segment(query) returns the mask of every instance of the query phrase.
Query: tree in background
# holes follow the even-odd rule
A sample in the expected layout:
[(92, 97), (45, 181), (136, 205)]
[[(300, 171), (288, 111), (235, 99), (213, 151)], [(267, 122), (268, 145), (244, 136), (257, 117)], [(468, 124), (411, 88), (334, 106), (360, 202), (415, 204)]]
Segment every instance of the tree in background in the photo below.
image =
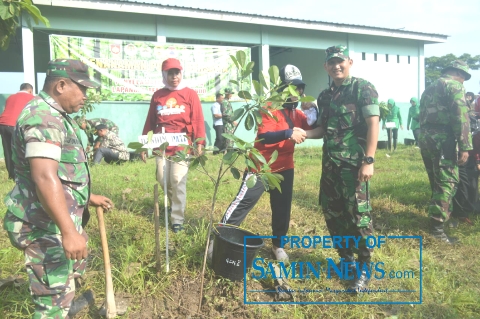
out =
[(443, 69), (449, 65), (452, 61), (457, 60), (461, 60), (467, 63), (472, 70), (478, 70), (480, 67), (480, 55), (472, 56), (467, 53), (465, 53), (458, 57), (453, 54), (448, 54), (444, 56), (438, 57), (433, 57), (425, 58), (425, 85), (426, 87), (432, 83), (439, 78)]
[(9, 45), (11, 37), (16, 34), (16, 30), (20, 24), (22, 13), (25, 12), (26, 21), (29, 28), (32, 29), (31, 18), (38, 25), (40, 22), (50, 28), (50, 24), (48, 19), (41, 15), (40, 10), (33, 4), (32, 0), (0, 0), (0, 48), (5, 51)]

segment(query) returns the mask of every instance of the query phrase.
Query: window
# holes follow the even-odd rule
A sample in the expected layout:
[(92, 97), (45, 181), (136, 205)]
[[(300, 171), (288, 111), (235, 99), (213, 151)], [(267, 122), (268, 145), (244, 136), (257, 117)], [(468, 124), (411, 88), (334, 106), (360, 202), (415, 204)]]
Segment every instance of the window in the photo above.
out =
[(374, 61), (377, 61), (377, 53), (374, 53)]
[(364, 52), (362, 52), (362, 60), (366, 60), (366, 53)]

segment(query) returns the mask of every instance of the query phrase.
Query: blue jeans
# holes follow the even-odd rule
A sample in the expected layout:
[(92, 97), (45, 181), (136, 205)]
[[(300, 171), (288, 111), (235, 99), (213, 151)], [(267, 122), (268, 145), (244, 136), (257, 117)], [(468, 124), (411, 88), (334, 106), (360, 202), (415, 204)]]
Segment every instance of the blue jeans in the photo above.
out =
[(93, 163), (95, 164), (99, 164), (101, 162), (102, 158), (104, 159), (106, 163), (111, 163), (118, 162), (119, 160), (119, 154), (114, 152), (110, 149), (101, 147), (102, 148), (98, 148), (94, 155)]

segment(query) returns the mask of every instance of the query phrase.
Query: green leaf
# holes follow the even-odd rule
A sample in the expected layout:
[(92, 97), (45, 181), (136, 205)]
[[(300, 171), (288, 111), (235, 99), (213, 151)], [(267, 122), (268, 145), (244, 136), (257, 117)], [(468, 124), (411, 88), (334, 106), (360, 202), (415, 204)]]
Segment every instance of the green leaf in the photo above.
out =
[(245, 124), (245, 129), (248, 131), (252, 129), (254, 125), (254, 119), (252, 114), (251, 113), (246, 117)]
[(169, 145), (169, 143), (167, 142), (162, 143), (159, 147), (159, 148), (162, 152), (166, 150)]
[(278, 177), (273, 174), (269, 173), (266, 173), (269, 183), (270, 187), (278, 189), (280, 193), (282, 193)]
[(298, 100), (301, 102), (312, 102), (317, 100), (314, 97), (310, 96), (304, 96), (306, 97), (302, 97)]
[(140, 149), (136, 149), (135, 152), (136, 153), (148, 152), (148, 149), (144, 148), (138, 148)]
[(234, 84), (238, 86), (239, 85), (238, 82), (239, 81), (231, 80), (228, 82)]
[(200, 162), (199, 158), (195, 158), (189, 165), (189, 169), (193, 170), (197, 168)]
[(262, 95), (262, 89), (261, 85), (258, 81), (254, 80), (252, 80), (252, 83), (254, 87), (256, 94), (260, 96)]
[(245, 91), (240, 91), (239, 93), (238, 91), (238, 96), (241, 98), (248, 100), (251, 100), (252, 98), (251, 94), (249, 93), (251, 92)]
[(276, 84), (280, 82), (279, 71), (278, 67), (276, 65), (272, 65), (269, 69), (268, 72), (270, 77), (270, 81), (276, 85)]
[(235, 121), (237, 120), (244, 114), (245, 110), (244, 108), (239, 108), (235, 110), (234, 113), (232, 120)]
[(257, 175), (253, 174), (247, 179), (247, 180), (246, 184), (248, 188), (250, 188), (254, 187), (257, 181)]
[(236, 67), (238, 69), (240, 68), (239, 64), (235, 56), (231, 55), (230, 56)]
[(202, 155), (198, 157), (199, 160), (201, 165), (204, 166), (205, 166), (206, 162), (209, 159), (205, 156), (207, 155)]
[(255, 164), (251, 158), (247, 157), (246, 158), (246, 163), (248, 167), (252, 169), (257, 170), (258, 168)]
[(244, 51), (240, 50), (236, 52), (236, 58), (238, 62), (239, 66), (239, 68), (243, 69), (245, 65), (246, 59), (246, 53)]
[(270, 159), (268, 163), (270, 165), (275, 162), (278, 157), (278, 152), (276, 149), (272, 154)]
[(251, 61), (247, 64), (246, 69), (247, 70), (252, 70), (253, 73), (253, 68), (255, 64), (255, 62), (253, 61)]
[(147, 135), (147, 144), (150, 144), (152, 140), (153, 136), (153, 130), (152, 130), (148, 132)]
[(264, 164), (268, 163), (266, 161), (266, 160), (263, 155), (260, 154), (260, 152), (254, 152), (254, 150), (251, 151), (251, 156), (252, 156), (258, 161), (256, 162), (260, 162)]
[(241, 175), (240, 171), (236, 168), (235, 167), (231, 167), (230, 170), (234, 178), (238, 180), (241, 176)]
[(261, 115), (259, 110), (256, 110), (252, 111), (252, 113), (254, 117), (256, 125), (260, 126), (262, 123), (262, 115)]
[(269, 89), (269, 86), (268, 86), (266, 81), (262, 72), (260, 70), (259, 74), (259, 78), (260, 82), (264, 88)]
[(143, 147), (143, 144), (138, 142), (131, 142), (126, 146), (129, 148), (134, 149), (138, 149)]
[(297, 91), (296, 92), (296, 87), (293, 85), (289, 85), (288, 87), (288, 91), (289, 91), (291, 96), (297, 96), (299, 95)]
[(6, 20), (13, 17), (13, 15), (10, 11), (9, 9), (9, 5), (7, 5), (4, 1), (0, 1), (0, 17), (2, 20)]

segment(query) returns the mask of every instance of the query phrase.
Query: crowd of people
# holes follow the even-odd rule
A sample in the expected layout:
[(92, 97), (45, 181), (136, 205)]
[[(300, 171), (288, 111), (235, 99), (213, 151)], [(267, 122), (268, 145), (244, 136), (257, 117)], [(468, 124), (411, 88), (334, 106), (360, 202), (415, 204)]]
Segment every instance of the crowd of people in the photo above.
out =
[[(9, 178), (15, 179), (14, 189), (5, 198), (7, 210), (3, 224), (13, 246), (23, 251), (37, 317), (67, 318), (75, 296), (76, 279), (85, 273), (88, 237), (84, 229), (89, 217), (88, 206), (99, 206), (109, 211), (114, 205), (109, 198), (91, 193), (88, 151), (93, 151), (93, 165), (104, 159), (108, 163), (119, 163), (136, 159), (136, 154), (129, 153), (119, 136), (119, 126), (107, 119), (70, 118), (70, 114), (78, 112), (85, 102), (87, 89), (100, 86), (88, 77), (88, 67), (78, 60), (58, 59), (49, 62), (43, 90), (34, 98), (31, 85), (23, 84), (20, 92), (11, 96), (0, 119), (0, 127)], [(272, 252), (277, 260), (288, 263), (289, 258), (279, 241), (289, 230), (294, 180), (294, 146), (310, 139), (324, 138), (319, 201), (330, 236), (342, 236), (343, 242), (337, 249), (340, 269), (354, 270), (357, 260), (360, 264), (370, 264), (373, 251), (366, 243), (366, 238), (374, 233), (368, 197), (369, 182), (374, 173), (375, 155), (380, 127), (380, 110), (376, 88), (367, 80), (350, 75), (353, 62), (345, 45), (328, 47), (323, 66), (332, 81), (330, 86), (320, 93), (316, 103), (300, 103), (297, 96), (303, 96), (306, 85), (298, 68), (289, 63), (280, 70), (281, 91), (291, 84), (298, 93), (287, 98), (281, 109), (272, 110), (273, 118), (262, 113), (262, 122), (257, 131), (255, 146), (268, 162), (276, 150), (278, 156), (271, 169), (282, 176), (281, 190), (266, 188), (259, 178), (253, 187), (248, 188), (246, 182), (256, 169), (246, 168), (238, 193), (226, 209), (221, 223), (240, 225), (265, 191), (270, 195), (272, 239)], [(450, 245), (455, 240), (445, 234), (444, 225), (451, 215), (469, 223), (466, 214), (477, 210), (478, 190), (478, 172), (480, 168), (480, 146), (479, 99), (466, 97), (463, 81), (470, 79), (468, 66), (464, 62), (456, 61), (442, 71), (442, 76), (425, 90), (420, 101), (413, 96), (408, 114), (407, 130), (411, 129), (420, 148), (432, 191), (428, 212), (432, 235)], [(153, 93), (142, 133), (181, 133), (187, 135), (196, 156), (204, 151), (206, 133), (201, 103), (197, 93), (185, 85), (182, 66), (179, 60), (170, 57), (162, 63), (163, 88)], [(163, 155), (156, 155), (156, 177), (168, 198), (173, 232), (182, 232), (185, 218), (188, 166), (186, 162), (169, 161), (167, 157), (181, 150), (181, 146), (168, 146)], [(216, 134), (215, 153), (234, 146), (223, 138), (222, 133), (232, 133), (236, 126), (230, 101), (233, 91), (227, 88), (216, 96), (216, 102), (211, 108)], [(392, 134), (393, 148), (397, 147), (397, 128), (403, 128), (400, 112), (393, 99), (388, 99), (389, 113), (384, 120)], [(354, 291), (365, 288), (370, 280), (366, 270), (363, 266), (348, 286)], [(88, 144), (86, 151), (79, 136), (82, 129), (87, 136)], [(348, 240), (354, 238), (362, 238), (357, 246)], [(145, 161), (148, 154), (144, 152), (137, 156)]]

